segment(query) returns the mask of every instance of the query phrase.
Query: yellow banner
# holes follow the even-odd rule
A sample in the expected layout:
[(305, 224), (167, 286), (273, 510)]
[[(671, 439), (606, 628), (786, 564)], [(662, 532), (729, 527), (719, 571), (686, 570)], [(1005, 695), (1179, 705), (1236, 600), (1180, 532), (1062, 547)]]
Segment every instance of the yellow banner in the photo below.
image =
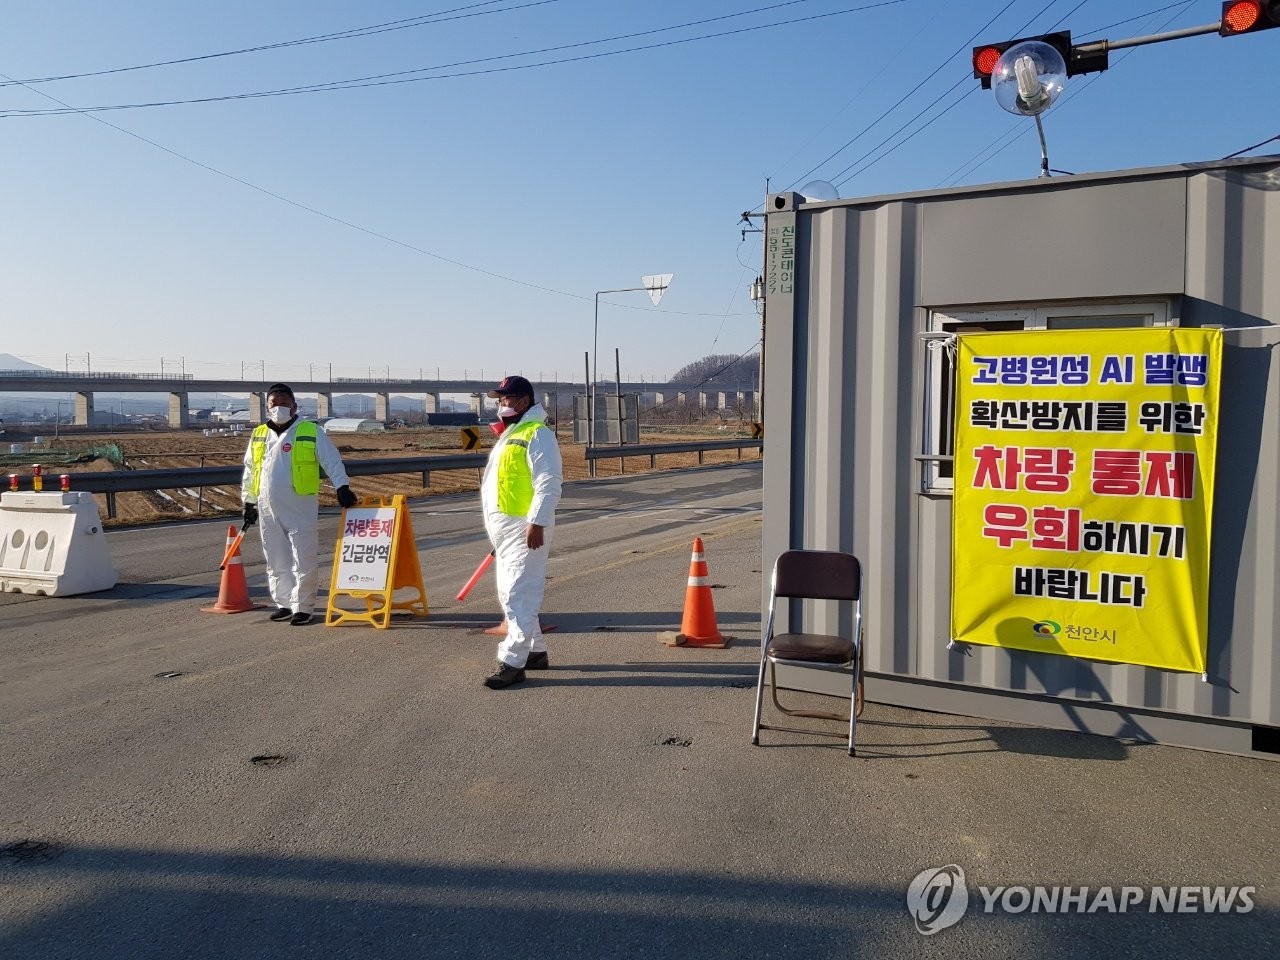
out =
[(967, 334), (957, 337), (952, 592), (952, 636), (959, 641), (1194, 672), (1205, 672), (1211, 527), (1222, 337), (1218, 329), (1148, 328)]

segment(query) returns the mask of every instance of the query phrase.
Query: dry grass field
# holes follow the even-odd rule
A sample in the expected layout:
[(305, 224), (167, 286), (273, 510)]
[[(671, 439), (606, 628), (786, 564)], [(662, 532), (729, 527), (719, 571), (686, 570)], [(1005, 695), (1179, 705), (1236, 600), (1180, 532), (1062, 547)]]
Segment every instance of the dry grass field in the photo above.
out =
[[(234, 465), (241, 464), (248, 435), (205, 436), (202, 430), (111, 433), (79, 433), (48, 439), (39, 449), (50, 462), (44, 466), (46, 490), (58, 489), (58, 474), (71, 474), (72, 489), (76, 472)], [(117, 494), (115, 519), (107, 519), (105, 496), (98, 495), (99, 506), (107, 527), (190, 519), (199, 516), (235, 516), (241, 512), (238, 486), (225, 486)], [(460, 430), (456, 427), (423, 427), (364, 434), (335, 434), (332, 438), (346, 460), (462, 454)], [(478, 490), (479, 470), (432, 470), (426, 488), (419, 473), (354, 477), (352, 488), (361, 496), (402, 494), (418, 498)], [(677, 442), (682, 440), (739, 438), (750, 435), (746, 429), (708, 427), (667, 428), (661, 433), (643, 432), (641, 443)], [(582, 446), (570, 441), (567, 431), (562, 431), (561, 443), (566, 481), (586, 479), (590, 474)], [(648, 455), (597, 462), (597, 476), (652, 472)], [(101, 458), (63, 465), (55, 463), (110, 444), (120, 448), (123, 464)], [(657, 471), (686, 468), (698, 464), (697, 454), (665, 454), (657, 457)], [(10, 463), (3, 472), (20, 474), (22, 489), (30, 489), (31, 467)], [(706, 452), (705, 464), (738, 460), (738, 450)], [(337, 505), (333, 490), (327, 483), (321, 492), (321, 505)], [(494, 438), (486, 426), (481, 428), (483, 450), (489, 449)], [(39, 460), (35, 450), (28, 448), (26, 460)], [(742, 458), (757, 458), (757, 451), (742, 451)]]

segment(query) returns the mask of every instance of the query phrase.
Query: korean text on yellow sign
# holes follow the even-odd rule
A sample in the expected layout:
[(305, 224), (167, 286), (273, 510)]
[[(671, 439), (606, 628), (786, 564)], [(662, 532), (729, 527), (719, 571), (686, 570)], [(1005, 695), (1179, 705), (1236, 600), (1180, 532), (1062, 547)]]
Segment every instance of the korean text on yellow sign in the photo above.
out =
[(1210, 546), (1222, 333), (1218, 330), (1145, 328), (969, 334), (958, 337), (956, 373), (952, 635), (956, 640), (1184, 671), (1205, 672)]

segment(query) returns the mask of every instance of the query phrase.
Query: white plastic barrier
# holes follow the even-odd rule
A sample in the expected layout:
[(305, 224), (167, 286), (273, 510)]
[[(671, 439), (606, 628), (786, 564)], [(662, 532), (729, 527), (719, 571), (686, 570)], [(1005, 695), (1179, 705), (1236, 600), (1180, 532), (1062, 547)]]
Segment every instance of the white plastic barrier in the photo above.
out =
[(116, 584), (116, 574), (109, 555), (97, 505), (92, 495), (84, 490), (63, 492), (7, 492), (0, 495), (0, 591), (51, 596), (65, 596), (110, 589)]

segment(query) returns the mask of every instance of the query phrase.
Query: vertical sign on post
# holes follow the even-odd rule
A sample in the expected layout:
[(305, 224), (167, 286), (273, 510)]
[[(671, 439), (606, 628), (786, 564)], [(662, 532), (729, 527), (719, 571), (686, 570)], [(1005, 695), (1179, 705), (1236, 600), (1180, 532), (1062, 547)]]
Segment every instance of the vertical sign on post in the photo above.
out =
[[(428, 610), (416, 545), (404, 496), (396, 495), (391, 498), (366, 498), (358, 507), (344, 509), (335, 552), (325, 623), (329, 626), (352, 622), (366, 622), (383, 629), (389, 626), (392, 613), (398, 610), (425, 617)], [(365, 602), (365, 610), (352, 610), (338, 606), (336, 601), (344, 596)], [(397, 600), (394, 593), (405, 588), (415, 592), (410, 598)]]
[(951, 637), (959, 641), (1201, 673), (1206, 670), (1211, 532), (1222, 339), (1220, 330), (1175, 328), (970, 334), (958, 337)]

